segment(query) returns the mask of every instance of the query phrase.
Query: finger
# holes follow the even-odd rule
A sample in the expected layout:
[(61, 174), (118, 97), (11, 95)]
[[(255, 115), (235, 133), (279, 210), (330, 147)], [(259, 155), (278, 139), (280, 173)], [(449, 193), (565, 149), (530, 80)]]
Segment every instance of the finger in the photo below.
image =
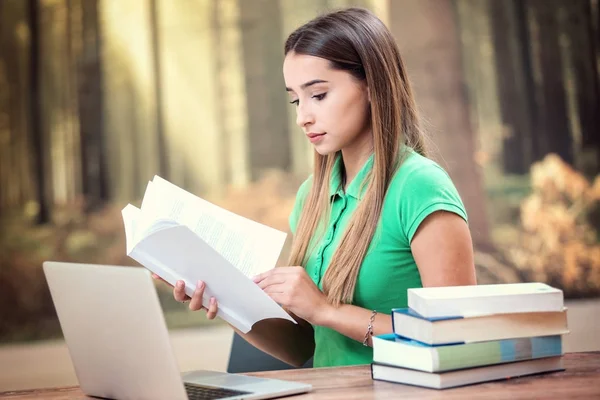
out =
[(268, 271), (254, 276), (250, 279), (252, 279), (254, 283), (258, 283), (260, 282), (268, 276), (270, 271)]
[[(283, 275), (293, 273), (297, 273), (297, 271), (296, 271), (298, 267), (277, 267), (252, 277), (252, 280), (256, 283), (258, 283), (271, 276), (279, 275)], [(303, 269), (302, 267), (299, 268)]]
[(285, 276), (280, 274), (276, 274), (278, 275), (274, 275), (268, 276), (262, 280), (257, 283), (260, 288), (264, 290), (273, 285), (277, 285), (285, 283)]
[(183, 281), (182, 280), (178, 280), (173, 290), (173, 294), (175, 299), (180, 302), (184, 302), (185, 301), (189, 298), (185, 293), (185, 285)]
[(264, 292), (270, 296), (274, 294), (279, 294), (287, 292), (286, 287), (285, 283), (281, 284), (275, 284), (271, 285), (264, 289)]
[(205, 283), (202, 281), (198, 281), (197, 284), (196, 288), (192, 297), (189, 305), (189, 309), (193, 311), (196, 311), (202, 308), (202, 303), (205, 286)]
[(218, 310), (218, 305), (216, 299), (213, 297), (211, 297), (207, 314), (207, 318), (212, 320), (213, 319), (216, 317)]

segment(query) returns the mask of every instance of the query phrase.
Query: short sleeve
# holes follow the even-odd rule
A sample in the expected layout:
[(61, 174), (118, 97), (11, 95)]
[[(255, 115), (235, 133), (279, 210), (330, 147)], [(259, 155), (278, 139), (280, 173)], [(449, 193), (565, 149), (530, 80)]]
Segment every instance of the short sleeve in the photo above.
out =
[(404, 183), (401, 193), (400, 208), (400, 213), (403, 229), (410, 244), (419, 226), (429, 215), (437, 211), (445, 211), (452, 212), (458, 215), (468, 222), (468, 218), (464, 205), (458, 192), (450, 177), (445, 170), (434, 162), (430, 162), (422, 165), (411, 172)]
[(296, 228), (299, 221), (304, 203), (309, 191), (312, 184), (312, 174), (307, 180), (302, 183), (297, 192), (295, 202), (292, 210), (289, 217), (289, 223), (292, 234), (296, 234)]

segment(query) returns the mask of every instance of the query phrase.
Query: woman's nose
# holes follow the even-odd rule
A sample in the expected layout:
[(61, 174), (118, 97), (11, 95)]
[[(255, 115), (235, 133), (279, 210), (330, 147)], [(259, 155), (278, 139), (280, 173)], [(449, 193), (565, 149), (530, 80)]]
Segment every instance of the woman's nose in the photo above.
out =
[(300, 105), (298, 105), (297, 110), (297, 116), (296, 121), (297, 125), (303, 128), (306, 126), (314, 123), (314, 116), (312, 112), (306, 107), (304, 107)]

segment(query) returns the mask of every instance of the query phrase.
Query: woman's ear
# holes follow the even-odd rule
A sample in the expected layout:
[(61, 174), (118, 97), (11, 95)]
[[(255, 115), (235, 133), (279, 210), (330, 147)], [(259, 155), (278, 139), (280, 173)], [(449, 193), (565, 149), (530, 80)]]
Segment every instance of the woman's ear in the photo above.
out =
[(371, 103), (371, 101), (370, 90), (368, 86), (367, 89), (367, 94), (368, 102)]

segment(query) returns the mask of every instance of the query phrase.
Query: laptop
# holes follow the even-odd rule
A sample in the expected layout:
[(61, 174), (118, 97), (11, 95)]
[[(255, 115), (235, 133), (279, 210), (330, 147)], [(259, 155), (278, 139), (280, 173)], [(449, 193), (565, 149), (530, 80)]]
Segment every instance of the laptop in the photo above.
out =
[(81, 390), (87, 395), (121, 400), (134, 399), (162, 400), (225, 399), (267, 399), (308, 392), (313, 388), (310, 384), (262, 378), (212, 371), (192, 371), (181, 374), (172, 349), (167, 328), (154, 284), (149, 271), (143, 268), (56, 262), (44, 262), (43, 269)]

